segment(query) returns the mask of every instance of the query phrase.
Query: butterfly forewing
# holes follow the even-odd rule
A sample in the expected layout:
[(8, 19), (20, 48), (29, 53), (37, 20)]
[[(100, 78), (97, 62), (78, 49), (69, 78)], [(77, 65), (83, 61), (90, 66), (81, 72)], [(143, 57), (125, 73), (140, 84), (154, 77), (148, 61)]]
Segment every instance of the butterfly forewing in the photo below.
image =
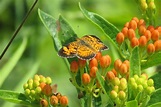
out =
[(102, 41), (97, 37), (93, 35), (87, 35), (81, 38), (88, 44), (90, 44), (90, 46), (94, 48), (94, 49), (98, 51), (106, 50), (109, 48), (105, 45), (104, 45)]

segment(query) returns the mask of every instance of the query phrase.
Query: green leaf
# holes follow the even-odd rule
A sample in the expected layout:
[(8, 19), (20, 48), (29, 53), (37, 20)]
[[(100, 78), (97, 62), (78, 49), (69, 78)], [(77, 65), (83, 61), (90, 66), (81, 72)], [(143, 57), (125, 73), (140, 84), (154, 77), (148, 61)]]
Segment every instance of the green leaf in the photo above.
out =
[(53, 38), (54, 44), (56, 51), (58, 51), (61, 47), (62, 49), (62, 45), (66, 44), (72, 41), (76, 38), (78, 37), (76, 35), (70, 26), (61, 15), (58, 20), (54, 19), (53, 17), (48, 14), (44, 12), (39, 9), (38, 12), (40, 18), (42, 22), (52, 37)]
[(90, 12), (83, 8), (79, 2), (79, 6), (82, 12), (86, 18), (98, 26), (107, 36), (106, 35), (107, 38), (117, 50), (118, 48), (118, 46), (116, 44), (116, 39), (115, 41), (116, 36), (119, 32), (119, 30), (112, 24), (99, 15), (92, 12)]
[(101, 96), (97, 97), (94, 97), (93, 102), (94, 107), (101, 107), (102, 101)]
[(126, 102), (126, 107), (138, 107), (138, 103), (137, 100), (133, 100)]
[(27, 39), (25, 37), (22, 42), (16, 51), (6, 64), (0, 69), (0, 77), (1, 75), (0, 82), (0, 88), (1, 86), (10, 73), (17, 63), (21, 57), (26, 47), (27, 43)]
[(130, 77), (134, 76), (135, 74), (140, 75), (141, 73), (140, 62), (139, 49), (138, 47), (135, 47), (132, 51), (130, 58), (129, 62), (130, 60), (130, 72), (129, 70), (130, 74)]
[(161, 102), (160, 102), (153, 104), (147, 107), (161, 107)]
[(149, 78), (153, 79), (154, 83), (155, 90), (156, 89), (161, 88), (161, 82), (160, 84), (161, 78), (161, 72), (159, 72)]
[(103, 91), (105, 96), (106, 96), (107, 102), (108, 100), (109, 105), (114, 105), (111, 99), (110, 98), (109, 93), (108, 95), (104, 87), (105, 86), (105, 82), (100, 73), (98, 72), (96, 72), (96, 77)]
[(151, 67), (155, 65), (161, 64), (161, 52), (156, 52), (158, 53), (154, 53), (151, 57), (150, 55), (147, 61), (142, 63), (141, 65), (141, 69), (145, 69)]
[[(48, 14), (44, 12), (39, 9), (38, 12), (40, 18), (42, 22), (52, 37), (53, 39), (55, 50), (58, 51), (61, 47), (62, 49), (62, 46), (69, 43), (70, 42), (74, 41), (77, 37), (76, 33), (73, 30), (69, 24), (65, 20), (61, 15), (58, 20), (54, 19), (53, 17)], [(69, 62), (71, 62), (71, 59), (68, 59), (64, 58), (64, 61), (68, 69), (69, 69), (68, 61)]]
[[(150, 101), (148, 103), (149, 106), (156, 103), (161, 102), (161, 88), (158, 89), (154, 92), (150, 98)], [(160, 106), (159, 105), (159, 107), (160, 107)]]
[(38, 104), (36, 103), (31, 103), (29, 102), (24, 94), (15, 92), (13, 91), (4, 90), (0, 90), (0, 99), (1, 99), (14, 103), (26, 105), (31, 105), (35, 107), (38, 107), (39, 106), (39, 102)]

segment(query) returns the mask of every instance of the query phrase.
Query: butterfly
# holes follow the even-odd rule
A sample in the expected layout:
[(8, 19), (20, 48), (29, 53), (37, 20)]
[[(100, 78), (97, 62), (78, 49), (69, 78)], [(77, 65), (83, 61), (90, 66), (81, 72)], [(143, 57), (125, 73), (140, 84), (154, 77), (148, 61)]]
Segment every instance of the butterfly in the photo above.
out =
[(70, 58), (77, 57), (83, 60), (89, 60), (95, 57), (98, 52), (105, 50), (109, 49), (108, 48), (107, 46), (103, 44), (103, 43), (99, 38), (94, 35), (86, 35), (81, 38), (77, 38), (76, 41), (70, 42), (69, 44), (65, 45), (58, 51), (58, 55), (65, 58)]

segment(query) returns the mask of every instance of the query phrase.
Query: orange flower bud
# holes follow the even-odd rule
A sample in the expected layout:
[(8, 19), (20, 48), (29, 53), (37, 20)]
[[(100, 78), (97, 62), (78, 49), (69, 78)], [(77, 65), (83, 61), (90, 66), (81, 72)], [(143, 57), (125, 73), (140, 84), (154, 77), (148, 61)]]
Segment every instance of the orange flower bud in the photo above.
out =
[(157, 30), (153, 30), (151, 35), (151, 39), (154, 41), (158, 40), (159, 38), (159, 31)]
[(67, 107), (68, 103), (68, 98), (66, 96), (62, 96), (60, 99), (60, 105), (63, 107)]
[(123, 63), (122, 63), (119, 69), (119, 72), (122, 74), (126, 74), (128, 71), (127, 65)]
[(139, 19), (136, 17), (134, 17), (131, 19), (136, 21), (136, 23), (139, 23)]
[(139, 26), (138, 33), (139, 31), (139, 35), (143, 35), (145, 33), (146, 29), (144, 25), (140, 25), (142, 26)]
[(102, 58), (102, 53), (100, 52), (98, 52), (95, 57), (99, 63), (101, 56)]
[(144, 27), (146, 24), (144, 20), (145, 19), (140, 19), (138, 23), (138, 27), (143, 25)]
[(128, 32), (128, 28), (126, 27), (124, 27), (121, 32), (123, 33), (125, 39), (126, 37), (127, 39)]
[(115, 78), (115, 74), (111, 71), (108, 71), (106, 75), (106, 79), (109, 80), (113, 80)]
[(126, 22), (124, 26), (125, 27), (127, 27), (128, 29), (129, 25), (129, 22)]
[(137, 22), (135, 20), (131, 20), (129, 23), (129, 28), (134, 29), (132, 30), (136, 30), (137, 26)]
[(96, 77), (96, 73), (98, 70), (98, 68), (94, 66), (94, 68), (93, 66), (90, 70), (90, 75), (93, 79), (94, 78)]
[(129, 70), (130, 64), (131, 63), (127, 60), (126, 60), (122, 63), (126, 64), (128, 70)]
[(135, 36), (133, 39), (132, 37), (131, 43), (131, 47), (134, 48), (134, 47), (139, 45), (139, 42), (137, 38)]
[(146, 46), (147, 42), (147, 40), (145, 36), (141, 36), (139, 39), (139, 46), (143, 47)]
[(161, 35), (161, 26), (159, 26), (156, 28), (159, 32), (159, 35)]
[(118, 44), (122, 44), (122, 43), (124, 40), (124, 34), (121, 32), (117, 34), (116, 39), (116, 40)]
[(82, 81), (84, 85), (88, 85), (89, 84), (91, 79), (90, 80), (90, 75), (88, 73), (84, 73), (82, 76)]
[(41, 84), (39, 85), (42, 90), (46, 84), (47, 83), (41, 82), (43, 83), (39, 83)]
[(114, 66), (115, 70), (117, 70), (118, 71), (120, 66), (122, 63), (123, 62), (119, 59), (117, 59), (116, 61), (115, 59)]
[(156, 40), (154, 44), (155, 48), (155, 51), (160, 51), (161, 49), (161, 40), (157, 40), (157, 42)]
[(100, 65), (102, 68), (106, 68), (109, 67), (110, 63), (111, 65), (111, 59), (109, 55), (104, 55), (106, 56), (102, 56), (100, 60)]
[(79, 67), (77, 62), (76, 61), (72, 61), (70, 65), (70, 69), (72, 73), (77, 73)]
[(61, 93), (57, 92), (59, 93), (56, 93), (56, 97), (57, 97), (59, 101), (62, 96)]
[(52, 93), (52, 89), (50, 85), (48, 84), (47, 84), (43, 87), (42, 92), (43, 94), (47, 96), (50, 96)]
[(128, 33), (128, 36), (129, 40), (130, 40), (135, 37), (135, 31), (133, 29), (129, 29), (127, 33)]
[(53, 107), (54, 106), (58, 105), (58, 98), (56, 96), (52, 95), (50, 98), (50, 103)]
[(89, 67), (92, 68), (93, 66), (97, 67), (98, 65), (97, 59), (95, 58), (94, 58), (90, 60), (89, 63)]
[(155, 48), (154, 43), (153, 45), (152, 43), (148, 45), (147, 50), (148, 54), (151, 54), (155, 52)]
[(117, 75), (117, 73), (115, 69), (112, 69), (112, 73), (113, 72), (116, 77)]
[(151, 32), (148, 30), (147, 29), (144, 33), (144, 35), (147, 39), (148, 42), (151, 38)]
[(78, 59), (78, 63), (80, 68), (84, 68), (86, 64), (86, 60)]
[(147, 30), (149, 30), (152, 34), (152, 32), (154, 29), (155, 28), (151, 25), (150, 24), (147, 28)]
[(48, 107), (48, 103), (47, 100), (43, 99), (41, 99), (40, 104), (41, 107)]

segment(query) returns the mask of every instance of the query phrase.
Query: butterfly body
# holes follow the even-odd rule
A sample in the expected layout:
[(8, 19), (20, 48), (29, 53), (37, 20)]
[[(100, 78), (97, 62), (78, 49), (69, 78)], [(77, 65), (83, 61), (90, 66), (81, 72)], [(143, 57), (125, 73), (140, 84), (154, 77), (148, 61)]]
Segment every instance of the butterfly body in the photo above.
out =
[(88, 60), (93, 58), (96, 54), (97, 53), (103, 50), (107, 50), (108, 48), (108, 47), (104, 45), (102, 41), (97, 37), (93, 35), (86, 35), (81, 38), (79, 38), (75, 41), (71, 42), (68, 44), (64, 46), (59, 50), (58, 55), (62, 57), (69, 58), (77, 57), (84, 60)]

